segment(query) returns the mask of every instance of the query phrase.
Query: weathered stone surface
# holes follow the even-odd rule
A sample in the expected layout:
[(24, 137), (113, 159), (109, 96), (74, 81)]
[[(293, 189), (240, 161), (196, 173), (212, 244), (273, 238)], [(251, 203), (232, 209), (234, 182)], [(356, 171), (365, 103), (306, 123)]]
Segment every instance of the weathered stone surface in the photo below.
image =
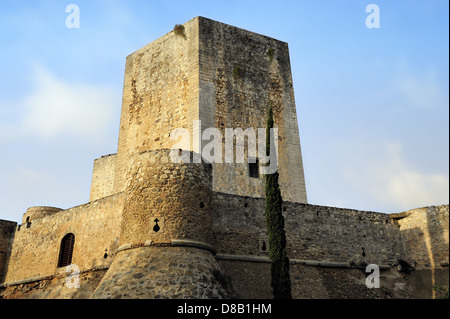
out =
[(47, 278), (29, 282), (7, 286), (7, 287), (0, 291), (0, 297), (6, 299), (89, 299), (95, 289), (99, 284), (106, 272), (106, 269), (92, 269), (88, 271), (80, 273), (77, 283), (80, 287), (71, 286), (66, 284), (67, 277), (63, 275), (55, 276), (48, 276)]
[(208, 299), (227, 298), (230, 294), (223, 286), (218, 275), (221, 271), (212, 254), (206, 250), (182, 247), (144, 247), (126, 250), (118, 254), (115, 261), (91, 298), (111, 299), (146, 299), (150, 298), (181, 299)]
[[(144, 242), (149, 239), (154, 242), (169, 243), (174, 239), (188, 239), (208, 243), (211, 236), (212, 217), (211, 212), (211, 175), (212, 169), (210, 164), (202, 163), (197, 164), (165, 162), (161, 159), (170, 157), (170, 150), (153, 150), (136, 155), (130, 162), (125, 193), (120, 241), (122, 245), (132, 243)], [(159, 229), (155, 232), (153, 228), (157, 225)]]
[(89, 200), (90, 202), (112, 195), (114, 192), (114, 182), (116, 163), (116, 154), (109, 154), (111, 155), (104, 156), (94, 161), (94, 164), (92, 177), (90, 198)]
[(394, 219), (399, 228), (405, 248), (405, 253), (409, 262), (413, 265), (415, 269), (424, 269), (448, 267), (449, 261), (449, 211), (448, 206), (432, 206), (415, 209), (405, 212), (404, 217)]
[[(216, 127), (225, 138), (225, 128), (257, 129), (266, 127), (267, 111), (271, 103), (274, 110), (274, 120), (278, 133), (279, 152), (278, 163), (279, 181), (283, 199), (287, 201), (306, 203), (307, 200), (299, 135), (288, 48), (287, 43), (265, 36), (200, 17), (198, 18), (199, 30), (200, 89), (199, 116), (203, 127)], [(213, 163), (213, 190), (243, 196), (264, 197), (264, 179), (262, 174), (259, 178), (249, 178), (248, 157), (257, 157), (261, 155), (245, 152), (245, 162), (241, 164), (235, 163), (231, 164)], [(265, 146), (265, 135), (262, 140)], [(232, 151), (236, 155), (236, 148)]]
[[(75, 234), (75, 241), (72, 262), (78, 266), (81, 272), (89, 269), (109, 266), (114, 257), (114, 252), (118, 247), (119, 241), (122, 207), (123, 203), (122, 194), (116, 195), (104, 198), (94, 202), (78, 206), (65, 210), (42, 207), (30, 208), (23, 217), (25, 223), (17, 227), (15, 229), (9, 257), (7, 271), (3, 282), (12, 282), (23, 279), (53, 275), (62, 269), (57, 266), (61, 241), (66, 234), (71, 233)], [(108, 253), (108, 257), (104, 259), (105, 249)], [(29, 216), (29, 225), (25, 222)]]
[[(296, 264), (290, 264), (290, 273), (292, 284), (292, 297), (295, 299), (376, 299), (411, 298), (411, 287), (406, 279), (395, 270), (389, 269), (381, 272), (381, 284), (379, 289), (368, 289), (365, 284), (367, 275), (364, 270), (358, 269), (307, 266)], [(235, 261), (227, 260), (219, 260), (220, 265), (233, 280), (233, 287), (235, 291), (235, 295), (244, 299), (268, 299), (272, 298), (270, 283), (270, 262), (264, 262)], [(256, 282), (259, 289), (253, 289)], [(398, 287), (400, 283), (403, 287)]]
[(0, 220), (0, 283), (4, 281), (4, 276), (6, 272), (8, 265), (8, 261), (10, 253), (10, 250), (13, 239), (13, 235), (16, 229), (17, 223), (9, 221)]

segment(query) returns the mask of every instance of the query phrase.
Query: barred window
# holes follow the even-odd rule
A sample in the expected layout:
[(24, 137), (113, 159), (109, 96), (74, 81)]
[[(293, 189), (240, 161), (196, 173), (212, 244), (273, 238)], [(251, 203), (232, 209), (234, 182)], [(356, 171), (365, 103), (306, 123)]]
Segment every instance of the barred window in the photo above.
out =
[(61, 242), (59, 258), (58, 263), (58, 267), (64, 267), (70, 265), (72, 262), (73, 249), (74, 247), (75, 238), (74, 234), (70, 233), (66, 235), (65, 235), (62, 240)]

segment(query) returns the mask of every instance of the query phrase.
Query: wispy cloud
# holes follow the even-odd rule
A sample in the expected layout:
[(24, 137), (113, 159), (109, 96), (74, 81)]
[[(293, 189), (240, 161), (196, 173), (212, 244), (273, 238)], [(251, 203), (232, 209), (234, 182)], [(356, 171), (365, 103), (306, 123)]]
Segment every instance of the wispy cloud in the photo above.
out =
[(20, 220), (19, 216), (31, 205), (48, 205), (62, 207), (68, 207), (83, 203), (88, 199), (92, 161), (99, 155), (115, 152), (116, 137), (121, 99), (121, 92), (96, 83), (85, 83), (75, 82), (66, 76), (62, 77), (56, 75), (46, 67), (38, 66), (33, 68), (30, 77), (30, 85), (24, 85), (24, 96), (16, 98), (4, 99), (0, 102), (0, 166), (4, 168), (0, 173), (0, 219)]
[(403, 153), (401, 144), (397, 142), (385, 142), (374, 144), (370, 144), (355, 140), (350, 143), (346, 141), (347, 145), (351, 144), (353, 156), (349, 157), (349, 162), (343, 165), (342, 174), (344, 181), (363, 194), (372, 202), (378, 202), (380, 207), (384, 206), (396, 208), (400, 211), (423, 206), (444, 204), (449, 202), (449, 177), (443, 172), (423, 171), (413, 166), (413, 160), (407, 158)]
[(397, 72), (399, 72), (391, 86), (397, 96), (402, 99), (405, 106), (424, 109), (434, 109), (448, 106), (448, 90), (439, 79), (438, 73), (433, 67), (428, 67), (423, 74), (414, 74), (403, 67)]
[(41, 136), (47, 138), (55, 137), (64, 132), (71, 133), (85, 138), (90, 137), (99, 136), (110, 122), (112, 114), (112, 110), (111, 106), (115, 104), (112, 99), (115, 95), (110, 89), (99, 86), (93, 86), (82, 84), (72, 84), (59, 79), (44, 68), (41, 67), (36, 69), (33, 78), (35, 85), (35, 91), (25, 99), (24, 104), (26, 110), (24, 121), (24, 125)]
[(111, 89), (100, 85), (73, 83), (65, 79), (59, 78), (43, 66), (35, 66), (31, 77), (32, 87), (31, 91), (14, 104), (20, 110), (13, 123), (9, 122), (1, 123), (0, 139), (22, 138), (28, 136), (32, 136), (47, 140), (59, 137), (63, 134), (85, 139), (99, 140), (105, 137), (108, 126), (112, 124), (112, 117), (116, 110), (119, 95)]

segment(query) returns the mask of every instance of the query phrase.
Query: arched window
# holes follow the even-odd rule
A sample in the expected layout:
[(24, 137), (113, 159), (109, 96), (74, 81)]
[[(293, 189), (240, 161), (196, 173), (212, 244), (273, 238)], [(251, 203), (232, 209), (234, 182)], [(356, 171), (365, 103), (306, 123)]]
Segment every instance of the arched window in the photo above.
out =
[(70, 265), (72, 262), (73, 249), (75, 240), (75, 238), (74, 234), (70, 233), (66, 235), (65, 235), (62, 240), (61, 242), (59, 258), (58, 263), (58, 267), (64, 267)]

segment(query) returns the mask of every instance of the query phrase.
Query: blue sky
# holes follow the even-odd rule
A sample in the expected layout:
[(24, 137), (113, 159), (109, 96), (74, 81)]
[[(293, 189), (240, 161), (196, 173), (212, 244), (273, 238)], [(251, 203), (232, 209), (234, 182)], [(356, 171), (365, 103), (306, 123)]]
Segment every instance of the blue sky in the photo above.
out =
[[(1, 0), (0, 9), (0, 218), (19, 222), (28, 207), (45, 205), (68, 208), (88, 202), (94, 158), (116, 152), (125, 62), (126, 56), (170, 31), (174, 25), (183, 23), (197, 16), (202, 16), (288, 42), (289, 46), (308, 198), (311, 204), (333, 206), (391, 213), (422, 206), (449, 203), (449, 3), (445, 0), (409, 1), (354, 0), (262, 1), (110, 1), (17, 1)], [(80, 12), (80, 28), (66, 28), (66, 6), (72, 3), (78, 5)], [(378, 5), (380, 12), (380, 28), (366, 28), (366, 6), (372, 3)]]

